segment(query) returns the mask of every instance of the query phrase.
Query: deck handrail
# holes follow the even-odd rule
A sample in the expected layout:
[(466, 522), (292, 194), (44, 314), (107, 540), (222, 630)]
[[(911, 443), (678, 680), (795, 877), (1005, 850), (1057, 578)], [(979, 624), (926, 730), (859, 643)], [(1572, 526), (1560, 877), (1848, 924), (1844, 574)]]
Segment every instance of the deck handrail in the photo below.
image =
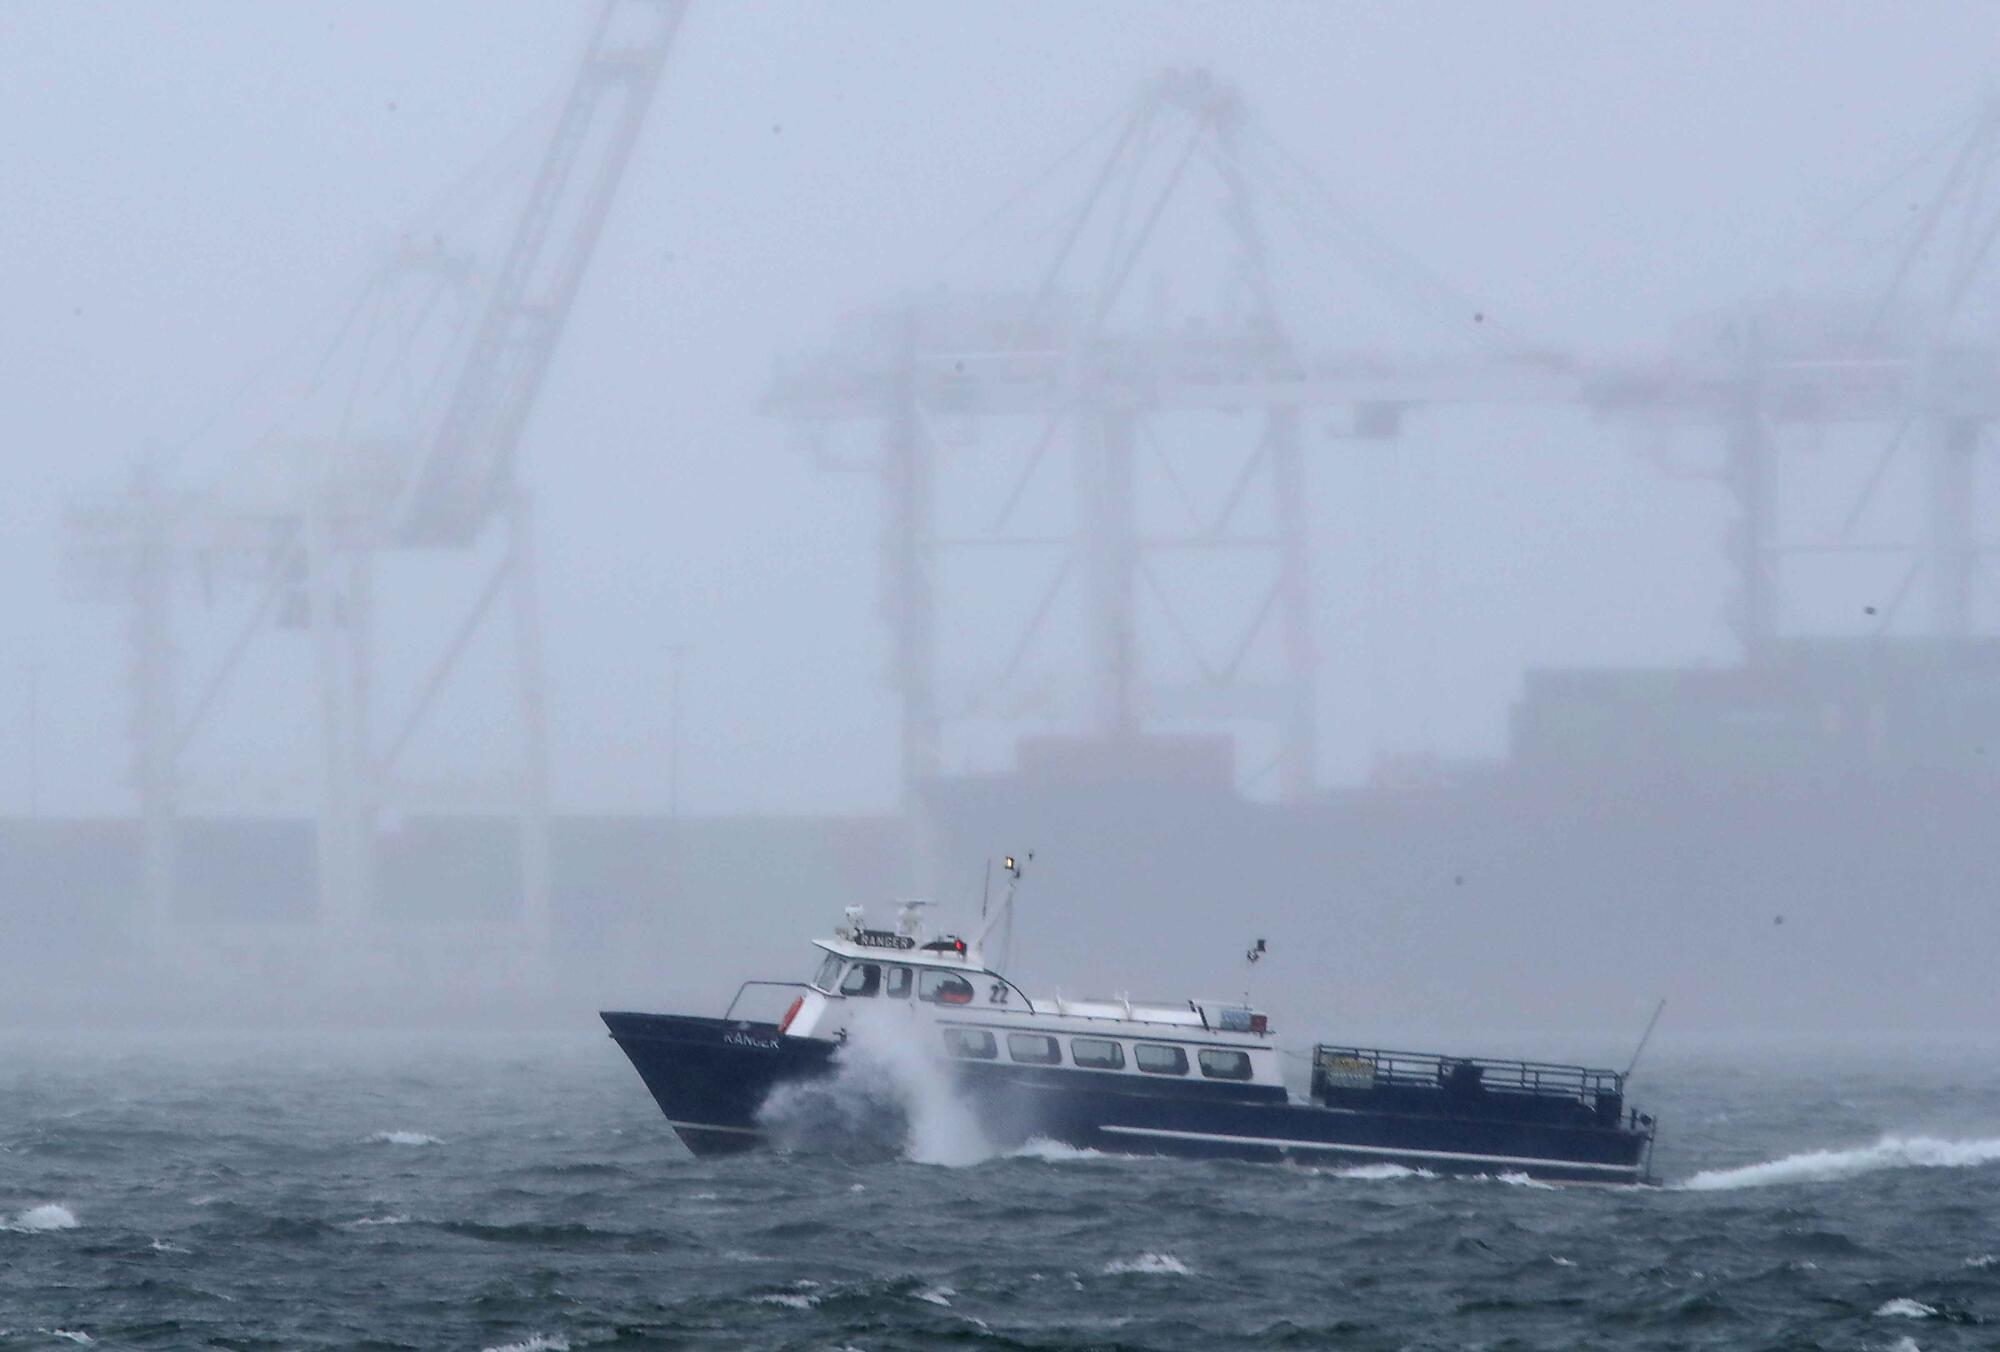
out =
[(1464, 1056), (1316, 1043), (1314, 1051), (1314, 1068), (1320, 1070), (1328, 1059), (1339, 1058), (1369, 1062), (1375, 1084), (1427, 1086), (1441, 1085), (1452, 1068), (1466, 1065), (1479, 1070), (1478, 1082), (1484, 1090), (1501, 1093), (1545, 1094), (1584, 1098), (1604, 1093), (1624, 1093), (1624, 1075), (1620, 1072), (1571, 1064)]
[(747, 989), (754, 986), (787, 987), (806, 989), (814, 989), (808, 982), (798, 981), (763, 980), (746, 980), (741, 985), (722, 1016), (725, 1021), (731, 1017), (734, 1009)]

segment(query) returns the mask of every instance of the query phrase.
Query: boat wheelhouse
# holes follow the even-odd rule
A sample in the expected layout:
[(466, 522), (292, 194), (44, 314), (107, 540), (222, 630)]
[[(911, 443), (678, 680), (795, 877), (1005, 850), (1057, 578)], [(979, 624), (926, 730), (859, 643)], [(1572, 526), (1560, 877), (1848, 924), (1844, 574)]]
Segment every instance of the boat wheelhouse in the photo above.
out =
[[(1008, 896), (975, 941), (926, 931), (921, 905), (906, 904), (894, 929), (870, 929), (856, 906), (830, 937), (817, 940), (818, 968), (807, 982), (746, 980), (721, 1018), (610, 1012), (602, 1016), (680, 1138), (698, 1155), (755, 1148), (768, 1136), (759, 1114), (775, 1088), (831, 1075), (847, 1042), (879, 1028), (908, 1039), (949, 1072), (989, 1139), (1002, 1148), (1041, 1138), (1101, 1151), (1334, 1164), (1389, 1163), (1437, 1172), (1520, 1173), (1553, 1180), (1627, 1184), (1645, 1181), (1653, 1122), (1626, 1107), (1623, 1074), (1584, 1067), (1316, 1045), (1308, 1092), (1297, 1097), (1287, 1089), (1269, 1016), (1245, 1002), (1193, 999), (1178, 1003), (1030, 995), (983, 957), (984, 941), (1012, 905), (1012, 860)], [(775, 990), (797, 992), (775, 1022), (736, 1017), (739, 1005)]]
[(841, 1040), (873, 1008), (905, 1010), (921, 1022), (935, 1025), (944, 1054), (956, 1059), (1001, 1061), (1027, 1066), (1065, 1066), (1107, 1073), (1176, 1077), (1194, 1076), (1232, 1083), (1283, 1087), (1265, 1013), (1234, 1002), (1191, 1000), (1175, 1005), (1125, 998), (1074, 999), (1056, 995), (1037, 1000), (981, 958), (978, 950), (952, 934), (920, 943), (909, 920), (893, 932), (861, 927), (858, 915), (831, 938), (814, 941), (824, 957), (778, 1024), (783, 1035)]

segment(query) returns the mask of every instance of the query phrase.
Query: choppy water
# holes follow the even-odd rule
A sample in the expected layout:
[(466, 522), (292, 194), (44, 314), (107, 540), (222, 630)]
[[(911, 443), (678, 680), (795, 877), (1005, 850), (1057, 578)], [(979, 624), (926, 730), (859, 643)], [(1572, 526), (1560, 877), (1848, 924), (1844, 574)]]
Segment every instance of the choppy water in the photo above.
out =
[(1642, 1097), (1661, 1115), (1663, 1190), (1623, 1192), (1428, 1178), (1382, 1167), (1346, 1171), (1088, 1157), (1053, 1148), (948, 1167), (900, 1158), (845, 1159), (811, 1151), (699, 1163), (680, 1152), (615, 1047), (581, 1025), (574, 1036), (521, 1042), (200, 1046), (160, 1043), (125, 1051), (0, 1041), (0, 1347), (819, 1348), (1146, 1348), (1303, 1347), (1449, 1349), (1996, 1349), (2000, 1338), (2000, 1066), (1980, 1056), (1924, 1063), (1662, 1059)]

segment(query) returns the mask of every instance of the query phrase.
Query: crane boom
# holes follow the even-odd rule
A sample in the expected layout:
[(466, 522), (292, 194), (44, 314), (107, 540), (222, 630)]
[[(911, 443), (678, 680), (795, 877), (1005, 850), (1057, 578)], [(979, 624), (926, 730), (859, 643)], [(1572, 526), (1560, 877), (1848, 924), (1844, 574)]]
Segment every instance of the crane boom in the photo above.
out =
[(627, 164), (689, 0), (607, 0), (596, 24), (437, 430), (405, 486), (394, 524), (395, 541), (406, 546), (463, 546), (471, 541), (499, 506), (510, 481), (514, 455)]

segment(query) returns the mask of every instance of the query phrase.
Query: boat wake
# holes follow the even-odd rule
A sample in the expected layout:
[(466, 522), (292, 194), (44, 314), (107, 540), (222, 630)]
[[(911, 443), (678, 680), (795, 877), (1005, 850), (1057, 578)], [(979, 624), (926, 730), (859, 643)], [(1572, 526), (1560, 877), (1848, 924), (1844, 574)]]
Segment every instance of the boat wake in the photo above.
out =
[(1885, 1170), (1915, 1168), (1972, 1168), (2000, 1162), (2000, 1138), (1958, 1141), (1919, 1136), (1886, 1136), (1872, 1145), (1842, 1150), (1823, 1150), (1800, 1153), (1776, 1160), (1736, 1168), (1702, 1171), (1686, 1179), (1680, 1186), (1691, 1191), (1718, 1191), (1786, 1184), (1834, 1182)]

